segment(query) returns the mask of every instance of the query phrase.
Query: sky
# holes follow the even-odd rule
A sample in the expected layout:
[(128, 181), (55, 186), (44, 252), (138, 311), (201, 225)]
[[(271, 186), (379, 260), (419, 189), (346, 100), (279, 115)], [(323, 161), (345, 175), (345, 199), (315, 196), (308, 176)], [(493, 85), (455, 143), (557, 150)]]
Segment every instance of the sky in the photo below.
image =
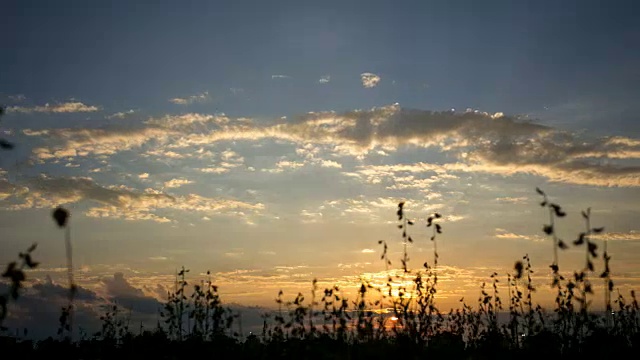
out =
[[(538, 303), (551, 305), (549, 269), (553, 245), (542, 229), (549, 216), (534, 188), (541, 188), (569, 214), (557, 224), (558, 235), (570, 243), (585, 226), (579, 211), (592, 209), (592, 224), (606, 228), (594, 241), (608, 241), (614, 281), (623, 294), (640, 285), (640, 230), (638, 226), (640, 191), (640, 67), (638, 5), (631, 1), (416, 1), (189, 1), (155, 1), (152, 6), (123, 0), (100, 4), (69, 0), (57, 2), (10, 0), (3, 3), (0, 27), (0, 101), (7, 109), (0, 123), (0, 135), (16, 147), (0, 152), (0, 263), (4, 266), (35, 241), (39, 244), (33, 256), (41, 266), (29, 272), (24, 300), (14, 304), (13, 326), (33, 326), (46, 312), (54, 324), (66, 279), (64, 233), (51, 219), (51, 212), (58, 204), (69, 209), (75, 276), (84, 294), (79, 300), (89, 323), (99, 316), (99, 306), (116, 300), (155, 321), (159, 304), (173, 286), (176, 270), (187, 266), (193, 284), (210, 274), (228, 305), (271, 308), (280, 288), (286, 297), (308, 292), (315, 277), (323, 287), (338, 284), (349, 292), (363, 279), (381, 281), (387, 277), (379, 240), (387, 241), (392, 272), (399, 268), (403, 245), (396, 212), (399, 201), (406, 201), (405, 214), (417, 223), (410, 229), (409, 268), (416, 269), (433, 260), (432, 228), (425, 227), (427, 217), (438, 211), (443, 233), (438, 235), (440, 286), (437, 303), (444, 309), (457, 306), (462, 296), (474, 305), (482, 285), (495, 270), (503, 278), (526, 253), (533, 262)], [(572, 247), (560, 254), (561, 268), (568, 272), (583, 267), (583, 248)], [(594, 306), (603, 304), (596, 292)]]

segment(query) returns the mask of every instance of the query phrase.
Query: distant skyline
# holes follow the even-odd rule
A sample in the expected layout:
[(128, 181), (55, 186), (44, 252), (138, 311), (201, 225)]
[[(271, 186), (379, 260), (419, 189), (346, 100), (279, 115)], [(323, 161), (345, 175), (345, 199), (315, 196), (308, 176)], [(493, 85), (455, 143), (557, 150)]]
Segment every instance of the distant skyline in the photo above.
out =
[[(439, 247), (442, 280), (438, 300), (444, 309), (457, 306), (462, 296), (473, 305), (481, 285), (495, 270), (505, 277), (515, 261), (529, 253), (536, 271), (537, 302), (551, 304), (547, 275), (552, 245), (541, 229), (548, 217), (534, 188), (541, 187), (569, 213), (558, 225), (560, 236), (570, 243), (583, 228), (580, 211), (592, 207), (594, 225), (606, 227), (598, 242), (608, 238), (614, 279), (624, 293), (640, 284), (640, 228), (637, 224), (640, 195), (640, 70), (638, 7), (633, 1), (485, 1), (401, 1), (328, 1), (312, 4), (289, 1), (158, 2), (144, 7), (125, 0), (99, 5), (78, 1), (47, 2), (23, 0), (4, 5), (0, 25), (0, 104), (6, 106), (0, 136), (16, 144), (14, 149), (0, 152), (0, 263), (2, 267), (33, 242), (40, 243), (34, 255), (43, 267), (29, 273), (30, 286), (24, 312), (42, 311), (42, 302), (66, 285), (63, 232), (55, 227), (49, 213), (58, 204), (70, 209), (76, 276), (85, 295), (81, 300), (88, 319), (96, 314), (98, 305), (112, 299), (127, 303), (155, 322), (154, 308), (170, 288), (180, 265), (191, 269), (192, 284), (209, 270), (225, 301), (242, 306), (272, 306), (280, 288), (290, 297), (310, 290), (312, 279), (353, 289), (361, 278), (385, 279), (379, 239), (387, 241), (394, 270), (400, 266), (402, 246), (395, 213), (399, 201), (406, 201), (407, 216), (417, 219), (409, 249), (410, 267), (417, 269), (434, 258), (425, 219), (436, 210), (443, 215)], [(582, 268), (582, 250), (573, 248), (560, 254), (561, 269), (568, 271)]]

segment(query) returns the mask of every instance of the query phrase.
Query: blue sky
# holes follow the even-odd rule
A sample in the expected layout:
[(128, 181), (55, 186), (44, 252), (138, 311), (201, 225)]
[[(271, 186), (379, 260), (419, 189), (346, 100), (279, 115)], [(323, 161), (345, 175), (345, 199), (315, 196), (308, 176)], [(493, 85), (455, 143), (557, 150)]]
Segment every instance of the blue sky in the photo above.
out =
[[(48, 213), (58, 204), (71, 208), (80, 285), (106, 299), (123, 295), (161, 298), (156, 286), (170, 286), (175, 268), (185, 264), (197, 274), (211, 269), (230, 302), (268, 306), (281, 287), (292, 293), (307, 287), (315, 276), (326, 283), (355, 284), (359, 276), (373, 276), (383, 270), (377, 240), (395, 241), (394, 256), (399, 259), (400, 244), (394, 217), (398, 201), (407, 200), (407, 212), (422, 220), (435, 211), (443, 212), (445, 232), (440, 257), (451, 278), (442, 291), (444, 304), (455, 304), (460, 294), (476, 295), (479, 284), (493, 271), (505, 271), (526, 252), (542, 268), (550, 260), (550, 244), (540, 229), (546, 217), (534, 188), (539, 185), (571, 211), (561, 235), (571, 239), (581, 228), (579, 210), (593, 207), (596, 220), (611, 232), (598, 241), (611, 240), (622, 288), (630, 289), (640, 281), (637, 258), (640, 173), (640, 130), (638, 97), (640, 92), (638, 5), (631, 1), (584, 1), (327, 1), (310, 3), (297, 1), (157, 1), (150, 5), (119, 0), (99, 5), (82, 1), (10, 1), (3, 6), (0, 28), (0, 102), (8, 108), (1, 124), (4, 136), (17, 146), (0, 157), (0, 225), (4, 231), (1, 262), (37, 240), (44, 269), (32, 275), (36, 284), (64, 284), (64, 252)], [(415, 228), (422, 241), (412, 246), (415, 267), (432, 255), (427, 231)], [(573, 248), (566, 255), (567, 267), (579, 268), (581, 259)]]
[[(277, 116), (309, 111), (366, 108), (396, 101), (407, 107), (437, 109), (469, 107), (523, 114), (534, 113), (544, 118), (545, 106), (551, 110), (572, 104), (597, 102), (599, 106), (614, 107), (631, 122), (629, 109), (638, 93), (637, 63), (640, 51), (632, 45), (638, 36), (633, 1), (620, 1), (607, 5), (600, 1), (527, 2), (493, 1), (479, 3), (471, 1), (448, 2), (406, 1), (401, 4), (380, 1), (344, 2), (228, 2), (193, 1), (187, 7), (171, 1), (158, 2), (152, 6), (142, 6), (126, 1), (115, 1), (101, 7), (68, 0), (52, 8), (39, 1), (12, 1), (3, 26), (3, 43), (12, 51), (0, 59), (3, 71), (2, 92), (30, 94), (30, 99), (43, 102), (75, 96), (113, 108), (141, 107), (156, 112), (173, 110), (164, 98), (208, 91), (214, 100), (201, 108), (239, 116)], [(372, 92), (361, 88), (358, 75), (366, 71), (380, 75), (384, 81)], [(324, 74), (332, 77), (325, 87), (317, 82)], [(292, 77), (274, 82), (272, 76), (280, 73)], [(231, 88), (244, 90), (241, 96), (233, 96)], [(576, 118), (589, 109), (576, 109)]]

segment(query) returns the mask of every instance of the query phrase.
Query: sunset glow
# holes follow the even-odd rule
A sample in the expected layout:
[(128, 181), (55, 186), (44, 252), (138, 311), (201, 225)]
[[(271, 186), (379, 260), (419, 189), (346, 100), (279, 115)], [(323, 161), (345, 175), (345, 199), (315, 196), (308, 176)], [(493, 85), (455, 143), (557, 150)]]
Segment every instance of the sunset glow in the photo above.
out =
[[(175, 286), (177, 272), (184, 265), (190, 286), (208, 280), (216, 284), (225, 303), (257, 313), (275, 308), (279, 290), (290, 301), (301, 291), (309, 300), (314, 278), (319, 291), (335, 286), (352, 301), (365, 280), (372, 300), (384, 293), (414, 299), (414, 275), (431, 271), (439, 277), (436, 300), (442, 312), (461, 307), (463, 300), (476, 305), (483, 282), (490, 290), (493, 272), (500, 275), (499, 289), (507, 300), (507, 276), (527, 253), (532, 261), (536, 303), (553, 306), (554, 291), (550, 286), (553, 239), (542, 230), (550, 216), (537, 187), (568, 213), (553, 229), (571, 248), (558, 254), (562, 271), (584, 268), (584, 249), (572, 245), (584, 228), (581, 211), (591, 208), (591, 224), (605, 230), (590, 237), (602, 251), (606, 239), (611, 261), (611, 277), (622, 294), (640, 288), (640, 138), (638, 69), (637, 20), (619, 6), (604, 14), (594, 5), (505, 4), (462, 1), (475, 10), (461, 11), (428, 1), (403, 6), (331, 1), (312, 4), (251, 1), (250, 11), (235, 2), (160, 3), (142, 12), (129, 1), (114, 1), (105, 12), (89, 2), (65, 1), (48, 8), (46, 2), (10, 1), (0, 28), (4, 52), (0, 59), (0, 104), (6, 107), (0, 123), (0, 136), (15, 146), (0, 153), (0, 265), (4, 267), (33, 243), (39, 243), (32, 256), (41, 264), (28, 272), (25, 295), (33, 301), (16, 302), (11, 325), (37, 327), (35, 314), (47, 314), (55, 326), (60, 306), (66, 301), (59, 289), (68, 287), (65, 233), (50, 218), (57, 205), (70, 210), (69, 227), (81, 320), (95, 325), (103, 304), (126, 303), (146, 323), (156, 325), (158, 306)], [(593, 307), (604, 308), (602, 262), (595, 262)], [(405, 245), (396, 211), (404, 201), (404, 215), (416, 224), (405, 229), (412, 240)], [(426, 220), (436, 212), (442, 231), (434, 242)], [(244, 325), (254, 331), (262, 324), (258, 315)], [(406, 245), (409, 272), (405, 274), (402, 263)]]

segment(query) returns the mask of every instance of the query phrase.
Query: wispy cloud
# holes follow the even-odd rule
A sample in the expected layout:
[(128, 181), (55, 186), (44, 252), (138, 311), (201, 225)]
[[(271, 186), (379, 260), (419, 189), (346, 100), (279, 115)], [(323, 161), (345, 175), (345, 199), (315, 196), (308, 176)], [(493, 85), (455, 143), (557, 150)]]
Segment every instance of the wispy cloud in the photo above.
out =
[(322, 84), (326, 84), (330, 82), (331, 81), (331, 77), (330, 75), (327, 75), (323, 76), (317, 81)]
[(211, 99), (207, 90), (205, 92), (185, 97), (178, 97), (169, 99), (168, 101), (175, 104), (180, 105), (187, 105), (195, 103), (202, 103), (210, 101)]
[(372, 88), (376, 86), (377, 86), (381, 79), (378, 75), (371, 73), (365, 72), (360, 75), (363, 87), (368, 88)]
[(537, 242), (541, 242), (546, 240), (544, 238), (538, 235), (529, 235), (517, 234), (501, 228), (496, 228), (495, 230), (496, 232), (495, 237), (499, 239), (522, 240)]
[(199, 212), (211, 217), (231, 213), (242, 216), (245, 211), (251, 213), (259, 212), (264, 209), (264, 205), (260, 203), (249, 203), (233, 199), (213, 198), (204, 197), (197, 194), (190, 194), (183, 196), (172, 196), (157, 190), (147, 189), (142, 192), (122, 186), (101, 186), (90, 178), (78, 177), (56, 178), (43, 175), (29, 180), (25, 183), (20, 185), (9, 184), (4, 186), (0, 180), (0, 189), (7, 186), (15, 187), (10, 197), (6, 197), (0, 205), (4, 208), (10, 210), (16, 210), (34, 208), (52, 208), (59, 205), (87, 202), (92, 206), (84, 214), (89, 217), (110, 218), (129, 220), (149, 220), (162, 223), (172, 221), (166, 210), (186, 212)]
[(506, 203), (516, 204), (525, 203), (528, 201), (528, 197), (500, 197), (495, 199), (497, 202)]
[(7, 108), (7, 112), (30, 113), (66, 113), (89, 112), (94, 112), (99, 110), (98, 106), (87, 105), (81, 102), (77, 101), (68, 102), (53, 104), (48, 103), (43, 106), (26, 107), (16, 106), (12, 106)]
[(169, 260), (169, 258), (164, 256), (152, 256), (154, 257), (150, 257), (147, 259), (154, 261), (164, 261)]
[(10, 101), (15, 102), (22, 102), (26, 100), (26, 96), (22, 94), (17, 94), (15, 95), (9, 95), (8, 98)]
[(233, 258), (238, 258), (243, 256), (244, 254), (244, 252), (240, 251), (235, 251), (231, 252), (227, 252), (226, 251), (225, 256)]
[(288, 75), (280, 74), (274, 74), (276, 75), (271, 75), (271, 78), (274, 79), (291, 79), (292, 77)]
[(110, 115), (106, 116), (107, 119), (112, 119), (116, 118), (119, 119), (123, 119), (128, 116), (135, 113), (137, 111), (133, 109), (132, 109), (125, 111), (121, 112), (117, 112)]
[(185, 185), (194, 183), (194, 181), (186, 179), (171, 179), (171, 180), (164, 182), (164, 187), (167, 188), (177, 188), (182, 186)]
[(632, 230), (628, 232), (606, 232), (601, 234), (591, 235), (592, 238), (601, 240), (618, 241), (640, 241), (640, 231)]
[(317, 212), (309, 211), (305, 209), (300, 212), (300, 216), (303, 223), (316, 223), (321, 222), (323, 218), (323, 214), (321, 212)]

